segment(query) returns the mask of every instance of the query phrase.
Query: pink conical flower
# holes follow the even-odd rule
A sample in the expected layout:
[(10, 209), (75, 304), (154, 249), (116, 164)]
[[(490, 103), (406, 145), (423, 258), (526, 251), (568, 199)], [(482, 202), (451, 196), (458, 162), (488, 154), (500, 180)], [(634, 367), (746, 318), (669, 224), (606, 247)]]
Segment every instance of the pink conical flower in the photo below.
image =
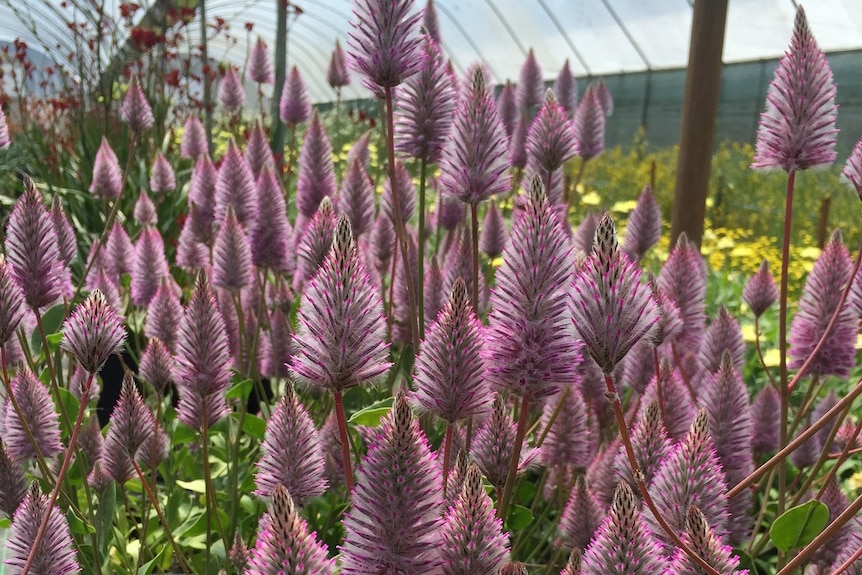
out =
[(24, 295), (20, 288), (13, 278), (11, 267), (4, 258), (0, 256), (0, 346), (5, 345), (7, 341), (14, 337), (16, 329), (23, 318), (26, 311)]
[(206, 209), (209, 214), (213, 214), (215, 210), (215, 201), (219, 175), (219, 171), (214, 165), (208, 154), (205, 153), (198, 156), (194, 166), (189, 184), (189, 203), (197, 204), (202, 209)]
[(603, 521), (590, 545), (585, 551), (581, 574), (586, 575), (648, 575), (663, 573), (665, 565), (659, 546), (641, 514), (640, 501), (626, 482), (620, 482), (617, 487), (609, 514)]
[(752, 449), (756, 454), (761, 454), (776, 450), (779, 444), (780, 422), (779, 418), (780, 410), (780, 395), (777, 389), (770, 385), (765, 385), (754, 399), (751, 412), (751, 418), (753, 422), (752, 433)]
[(253, 222), (249, 234), (249, 240), (251, 251), (252, 263), (259, 268), (265, 268), (278, 272), (291, 272), (293, 267), (293, 252), (292, 231), (287, 215), (283, 191), (276, 177), (269, 168), (265, 168), (257, 182), (257, 188), (259, 204), (268, 208), (260, 211), (258, 218)]
[(532, 108), (541, 104), (544, 91), (544, 84), (542, 76), (542, 72), (536, 59), (533, 49), (531, 48), (520, 70), (520, 79), (517, 87), (516, 98), (517, 104), (524, 113), (530, 113)]
[(789, 49), (780, 60), (766, 97), (766, 109), (761, 116), (752, 168), (781, 168), (788, 173), (813, 167), (831, 164), (837, 156), (834, 149), (837, 139), (836, 117), (837, 107), (835, 100), (836, 90), (832, 73), (825, 55), (819, 47), (809, 27), (803, 8), (798, 6)]
[(338, 38), (336, 42), (327, 71), (327, 80), (330, 86), (335, 90), (350, 84), (350, 79), (346, 64), (346, 58)]
[(292, 343), (293, 339), (292, 328), (284, 311), (276, 307), (270, 314), (270, 320), (269, 347), (262, 372), (269, 377), (287, 378), (290, 374), (289, 370), (292, 354)]
[(658, 287), (678, 306), (683, 324), (675, 339), (669, 340), (679, 345), (680, 355), (686, 351), (697, 351), (705, 329), (706, 266), (697, 246), (689, 241), (683, 232), (679, 237), (676, 244), (662, 268), (658, 277)]
[(347, 216), (357, 238), (370, 230), (374, 222), (375, 198), (374, 188), (367, 172), (361, 160), (357, 157), (350, 165), (344, 177), (338, 196), (338, 212)]
[(439, 20), (436, 8), (434, 4), (433, 0), (428, 0), (423, 10), (422, 26), (425, 32), (437, 45), (441, 45), (441, 35), (439, 27)]
[(675, 303), (658, 285), (656, 277), (650, 273), (648, 276), (650, 286), (659, 309), (660, 318), (656, 325), (655, 340), (658, 346), (666, 341), (673, 341), (683, 327), (683, 321), (679, 309)]
[(560, 575), (580, 575), (582, 570), (582, 550), (579, 548), (573, 548), (567, 561), (566, 565), (561, 572)]
[(489, 80), (483, 65), (474, 65), (468, 70), (469, 88), (462, 97), (454, 115), (451, 136), (444, 150), (440, 165), (441, 172), (440, 187), (443, 193), (456, 197), (466, 204), (476, 204), (510, 188), (508, 169), (508, 142), (502, 121), (488, 85)]
[(259, 35), (257, 40), (251, 49), (246, 64), (246, 77), (249, 81), (261, 84), (274, 84), (274, 75), (273, 64), (269, 54), (268, 47), (262, 38)]
[(423, 42), (422, 63), (419, 73), (408, 79), (398, 91), (398, 106), (395, 112), (395, 147), (399, 152), (430, 163), (435, 163), (439, 160), (448, 136), (455, 107), (455, 95), (452, 85), (452, 79), (447, 72), (445, 62), (437, 43), (426, 35)]
[(607, 211), (602, 218), (596, 231), (594, 250), (586, 262), (580, 269), (573, 283), (574, 296), (571, 308), (574, 326), (587, 346), (589, 353), (606, 374), (610, 374), (635, 343), (644, 337), (650, 338), (658, 319), (658, 309), (649, 287), (640, 282), (640, 269), (621, 252), (617, 242), (615, 224)]
[(578, 96), (577, 81), (571, 71), (568, 58), (566, 60), (555, 81), (554, 87), (554, 91), (560, 103), (565, 109), (567, 114), (571, 117), (574, 113), (577, 107), (577, 100)]
[(142, 226), (155, 226), (157, 223), (157, 211), (155, 205), (149, 197), (145, 190), (141, 189), (135, 205), (133, 215), (136, 222)]
[(370, 167), (370, 151), (369, 147), (372, 130), (369, 129), (355, 141), (348, 152), (346, 159), (346, 165), (350, 166), (354, 160), (359, 159), (363, 166), (367, 171)]
[(590, 490), (584, 475), (579, 475), (572, 490), (561, 516), (558, 528), (560, 541), (565, 548), (586, 548), (600, 525), (605, 514), (603, 507), (596, 498), (594, 493)]
[(64, 266), (69, 266), (77, 255), (77, 243), (74, 230), (60, 203), (59, 196), (54, 196), (50, 212), (52, 223), (57, 236), (57, 240), (59, 251), (59, 257)]
[(135, 260), (135, 249), (126, 231), (120, 222), (114, 222), (108, 237), (107, 245), (104, 251), (106, 260), (105, 264), (106, 270), (111, 277), (118, 283), (120, 278), (123, 274), (132, 272)]
[(661, 236), (662, 228), (661, 210), (651, 187), (646, 185), (640, 195), (635, 207), (629, 215), (626, 228), (626, 234), (623, 244), (623, 251), (634, 261), (640, 260), (649, 249), (658, 242)]
[(506, 222), (496, 203), (492, 201), (486, 211), (481, 230), (479, 241), (479, 249), (491, 259), (496, 258), (502, 254), (507, 241), (508, 234), (506, 226)]
[(148, 382), (158, 393), (161, 396), (169, 384), (174, 379), (173, 374), (175, 367), (175, 362), (167, 345), (157, 338), (151, 338), (148, 343), (146, 348), (142, 354), (139, 366), (139, 375), (142, 380)]
[(329, 197), (324, 197), (318, 209), (307, 224), (301, 234), (296, 250), (296, 268), (294, 278), (294, 289), (299, 292), (305, 283), (314, 276), (316, 272), (323, 262), (330, 249), (337, 220)]
[(183, 310), (178, 295), (178, 290), (174, 280), (166, 277), (160, 284), (148, 305), (144, 329), (144, 335), (148, 338), (158, 338), (171, 351), (175, 350), (177, 338), (177, 328), (183, 316)]
[(572, 244), (575, 250), (581, 251), (584, 255), (592, 253), (596, 229), (601, 217), (597, 212), (591, 210), (586, 213), (578, 226), (574, 232), (572, 238)]
[(156, 228), (149, 227), (142, 230), (135, 247), (135, 255), (131, 275), (131, 293), (134, 304), (140, 306), (147, 306), (155, 294), (163, 278), (168, 277), (168, 266), (164, 253), (164, 246), (161, 234)]
[(154, 119), (151, 107), (141, 87), (137, 76), (133, 76), (130, 84), (123, 101), (121, 112), (121, 118), (128, 125), (130, 130), (136, 135), (140, 135), (154, 125)]
[(532, 170), (540, 174), (547, 183), (551, 182), (551, 176), (567, 160), (575, 155), (577, 151), (575, 135), (569, 118), (564, 108), (557, 100), (553, 91), (549, 88), (545, 94), (545, 100), (536, 117), (531, 124), (526, 137), (525, 147), (528, 157), (528, 163)]
[(294, 65), (291, 69), (285, 81), (282, 91), (279, 110), (281, 120), (287, 124), (296, 125), (307, 121), (311, 115), (312, 111), (310, 102), (306, 86), (299, 69)]
[(603, 79), (600, 78), (597, 82), (595, 88), (598, 99), (605, 117), (609, 117), (613, 115), (614, 107), (614, 101), (613, 96)]
[(176, 179), (173, 169), (167, 159), (162, 152), (158, 152), (151, 170), (151, 175), (149, 183), (151, 192), (157, 193), (173, 191), (176, 187)]
[(326, 489), (326, 482), (324, 478), (325, 461), (315, 426), (309, 414), (296, 395), (289, 383), (286, 392), (280, 399), (267, 422), (266, 436), (261, 446), (261, 456), (258, 462), (255, 480), (257, 487), (256, 494), (265, 498), (272, 498), (278, 485), (282, 485), (292, 493), (297, 504), (301, 506), (305, 500), (323, 494)]
[(208, 154), (209, 150), (205, 130), (203, 125), (197, 116), (189, 116), (186, 120), (183, 126), (183, 131), (180, 148), (180, 153), (183, 158), (195, 158), (201, 155)]
[(489, 382), (498, 389), (506, 389), (521, 396), (529, 392), (534, 399), (553, 395), (564, 385), (574, 381), (574, 371), (580, 360), (568, 315), (569, 286), (574, 268), (574, 260), (569, 243), (555, 214), (552, 210), (541, 181), (535, 177), (531, 180), (526, 206), (516, 217), (508, 244), (504, 250), (503, 263), (496, 273), (496, 285), (492, 291), (485, 357)]
[(482, 328), (470, 304), (466, 284), (459, 278), (455, 283), (448, 301), (435, 323), (430, 325), (420, 353), (416, 358), (415, 377), (416, 392), (412, 398), (423, 410), (430, 411), (449, 424), (468, 417), (482, 415), (490, 409), (491, 396), (484, 378), (484, 364), (480, 355), (483, 343)]
[(588, 420), (588, 408), (577, 386), (573, 385), (569, 390), (552, 425), (545, 435), (545, 430), (556, 407), (556, 402), (545, 403), (540, 422), (541, 434), (546, 436), (540, 452), (541, 463), (550, 471), (549, 485), (562, 487), (571, 484), (575, 469), (585, 469), (591, 461), (594, 441)]
[(413, 7), (412, 0), (357, 0), (348, 40), (349, 66), (366, 77), (364, 82), (368, 88), (374, 90), (374, 86), (384, 87), (395, 87), (417, 72), (421, 65), (421, 39), (417, 34), (419, 22), (422, 16), (422, 11), (410, 13)]
[(298, 178), (296, 192), (296, 204), (300, 215), (309, 218), (314, 214), (324, 197), (334, 197), (336, 189), (336, 183), (333, 165), (331, 144), (319, 115), (315, 110), (305, 135), (299, 159)]
[(295, 338), (295, 353), (291, 367), (295, 379), (302, 383), (339, 392), (362, 383), (375, 381), (386, 373), (390, 365), (387, 361), (388, 346), (384, 340), (385, 324), (380, 297), (373, 287), (358, 255), (348, 219), (341, 215), (334, 233), (332, 247), (318, 272), (308, 283), (303, 293), (302, 304), (298, 313), (298, 329)]
[(42, 494), (35, 482), (28, 491), (12, 520), (6, 543), (6, 572), (17, 575), (21, 573), (30, 555), (45, 514), (51, 510), (44, 534), (40, 541), (30, 568), (30, 573), (42, 575), (69, 575), (81, 573), (66, 519), (64, 513), (57, 507), (49, 508), (49, 496)]
[(247, 224), (254, 220), (258, 214), (258, 202), (255, 191), (255, 180), (251, 169), (232, 139), (228, 143), (228, 147), (221, 164), (215, 186), (215, 221), (223, 221), (228, 206), (232, 206), (235, 214), (240, 223)]
[[(649, 485), (672, 446), (672, 442), (666, 432), (660, 407), (657, 402), (650, 402), (642, 414), (640, 419), (634, 427), (631, 436), (631, 442), (637, 463), (645, 484)], [(628, 482), (634, 487), (636, 486), (630, 463), (624, 448), (620, 449), (615, 461), (615, 469), (619, 478)]]
[(111, 422), (106, 435), (102, 451), (101, 465), (110, 476), (121, 485), (136, 475), (132, 462), (137, 460), (138, 452), (156, 430), (155, 418), (138, 392), (130, 374), (126, 373), (119, 399), (111, 415)]
[(573, 120), (577, 142), (578, 154), (584, 160), (595, 158), (603, 152), (605, 145), (605, 115), (602, 105), (601, 98), (594, 85), (589, 85), (575, 112)]
[(214, 286), (233, 292), (237, 292), (251, 283), (252, 270), (250, 245), (245, 231), (237, 219), (231, 207), (229, 206), (215, 242), (213, 258), (213, 276), (212, 281)]
[(12, 517), (27, 493), (27, 483), (22, 466), (8, 454), (5, 442), (0, 437), (0, 510), (8, 516)]
[[(745, 575), (749, 572), (745, 570), (737, 570), (739, 563), (739, 557), (732, 555), (732, 548), (722, 543), (708, 523), (703, 513), (696, 506), (690, 506), (688, 510), (685, 523), (685, 531), (682, 535), (682, 539), (708, 564), (719, 573), (723, 575)], [(676, 547), (665, 575), (700, 575), (705, 572), (702, 567), (694, 562), (681, 548)]]
[(742, 295), (744, 301), (751, 309), (755, 317), (760, 317), (766, 310), (777, 302), (779, 294), (773, 278), (769, 270), (768, 261), (764, 259), (756, 273), (749, 279), (744, 288)]
[(50, 215), (43, 202), (40, 194), (32, 180), (25, 178), (25, 192), (17, 200), (8, 221), (6, 229), (5, 248), (7, 264), (11, 266), (11, 275), (23, 293), (27, 304), (33, 308), (45, 307), (55, 302), (61, 293), (63, 268), (61, 261), (57, 235)]
[[(18, 403), (23, 418), (33, 436), (39, 454), (46, 459), (52, 458), (64, 449), (60, 439), (60, 432), (58, 415), (47, 389), (28, 367), (20, 367), (11, 381), (11, 390)], [(37, 454), (16, 411), (9, 404), (6, 409), (3, 430), (3, 437), (10, 455), (20, 461), (35, 458)]]
[(698, 362), (704, 373), (715, 373), (718, 369), (724, 353), (728, 353), (733, 367), (736, 371), (741, 371), (745, 361), (745, 344), (739, 324), (724, 305), (719, 306), (718, 315), (709, 325), (701, 342), (698, 357)]
[(439, 536), (438, 532), (441, 526), (442, 486), (439, 468), (429, 449), (425, 435), (414, 418), (404, 394), (400, 394), (396, 399), (393, 408), (381, 423), (379, 430), (360, 466), (351, 507), (344, 519), (346, 534), (341, 549), (341, 572), (345, 575), (376, 575), (380, 573), (423, 573), (436, 571), (441, 562), (438, 556)]
[(665, 359), (660, 360), (658, 380), (654, 375), (643, 395), (642, 402), (647, 405), (653, 402), (658, 404), (667, 433), (673, 440), (678, 441), (688, 432), (696, 411), (690, 392), (686, 389), (678, 370)]
[(121, 193), (123, 185), (123, 175), (116, 155), (107, 139), (103, 137), (94, 162), (92, 179), (89, 190), (92, 194), (99, 198), (107, 200), (118, 198)]
[(855, 190), (860, 199), (862, 199), (862, 138), (857, 142), (847, 160), (842, 172), (842, 176), (847, 183)]
[[(489, 482), (498, 489), (502, 489), (505, 483), (515, 444), (516, 436), (516, 426), (500, 395), (495, 393), (493, 406), (491, 413), (478, 429), (473, 439), (471, 457), (478, 465)], [(519, 474), (528, 468), (535, 458), (539, 455), (539, 451), (532, 449), (525, 445), (521, 451), (518, 466)]]
[(175, 374), (180, 400), (177, 412), (179, 420), (196, 429), (200, 428), (205, 418), (210, 425), (225, 415), (228, 409), (223, 395), (230, 384), (232, 357), (231, 359), (224, 319), (218, 309), (215, 296), (205, 276), (202, 272), (198, 277), (191, 297), (179, 327), (179, 337), (176, 357), (177, 367)]
[(250, 168), (255, 179), (258, 179), (265, 169), (276, 171), (275, 163), (269, 143), (258, 119), (256, 119), (247, 142), (244, 157)]
[(410, 220), (413, 216), (416, 208), (416, 199), (417, 195), (415, 186), (412, 177), (405, 167), (401, 162), (396, 161), (394, 173), (395, 177), (393, 187), (391, 179), (387, 178), (383, 186), (383, 193), (380, 200), (380, 210), (382, 214), (385, 214), (394, 225), (395, 219), (395, 205), (393, 193), (397, 193), (400, 207), (402, 220), (406, 222)]
[(92, 376), (98, 373), (108, 357), (121, 349), (125, 338), (125, 330), (114, 309), (110, 306), (101, 292), (97, 290), (91, 293), (85, 301), (74, 310), (64, 323), (62, 330), (63, 338), (61, 346), (72, 354), (83, 369)]
[(230, 113), (235, 113), (239, 111), (245, 102), (246, 96), (244, 87), (241, 80), (233, 67), (229, 65), (219, 84), (218, 91), (218, 99), (222, 106)]
[(621, 446), (620, 440), (617, 438), (600, 447), (587, 470), (585, 476), (587, 483), (593, 491), (600, 504), (606, 508), (611, 504), (619, 480), (615, 471), (615, 461)]
[(8, 148), (11, 144), (11, 140), (9, 136), (9, 131), (7, 117), (1, 106), (0, 106), (0, 149), (4, 149)]
[(308, 525), (299, 513), (287, 489), (281, 485), (277, 485), (274, 490), (268, 511), (261, 518), (258, 529), (258, 538), (249, 560), (248, 570), (242, 571), (250, 575), (330, 575), (334, 569), (334, 560), (328, 557), (326, 546), (318, 540), (315, 533), (309, 531)]
[(509, 553), (507, 534), (501, 532), (503, 522), (495, 515), (493, 503), (485, 491), (480, 469), (473, 462), (468, 469), (459, 496), (447, 513), (440, 535), (444, 575), (462, 575), (495, 574), (508, 559)]
[(507, 135), (511, 137), (516, 124), (520, 116), (518, 106), (515, 97), (515, 88), (508, 79), (497, 97), (496, 103), (503, 123), (506, 130)]
[(457, 198), (442, 194), (438, 196), (439, 200), (439, 205), (437, 217), (437, 226), (450, 232), (454, 230), (464, 221), (466, 212), (464, 204)]

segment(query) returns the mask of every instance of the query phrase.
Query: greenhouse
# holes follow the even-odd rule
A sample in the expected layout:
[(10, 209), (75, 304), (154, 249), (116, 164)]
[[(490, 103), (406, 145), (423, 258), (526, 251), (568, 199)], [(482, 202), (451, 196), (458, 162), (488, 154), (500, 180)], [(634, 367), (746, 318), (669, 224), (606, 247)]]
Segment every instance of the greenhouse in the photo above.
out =
[(845, 0), (0, 0), (0, 575), (222, 575), (862, 575), (862, 151), (862, 1)]

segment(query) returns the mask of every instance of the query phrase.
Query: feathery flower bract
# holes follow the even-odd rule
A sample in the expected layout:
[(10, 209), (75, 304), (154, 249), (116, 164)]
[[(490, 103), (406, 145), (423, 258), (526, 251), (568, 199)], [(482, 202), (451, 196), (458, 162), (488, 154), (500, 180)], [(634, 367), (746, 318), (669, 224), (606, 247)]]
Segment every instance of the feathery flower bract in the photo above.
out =
[(121, 193), (123, 185), (123, 175), (116, 154), (107, 139), (103, 136), (94, 161), (92, 180), (88, 189), (96, 197), (107, 200), (118, 198)]
[(589, 85), (575, 112), (573, 119), (577, 143), (578, 155), (584, 160), (593, 159), (602, 153), (605, 147), (605, 130), (606, 124), (605, 115), (600, 97), (594, 85)]
[(589, 488), (584, 475), (579, 475), (571, 492), (561, 516), (558, 528), (560, 542), (567, 548), (586, 548), (600, 524), (605, 514), (602, 506)]
[(395, 205), (393, 194), (398, 194), (399, 205), (403, 222), (409, 221), (412, 217), (416, 209), (416, 189), (412, 177), (402, 162), (396, 160), (394, 172), (394, 187), (393, 180), (387, 177), (383, 185), (383, 192), (380, 199), (380, 212), (386, 215), (393, 224), (396, 220), (395, 215)]
[(441, 44), (442, 39), (439, 27), (439, 20), (436, 8), (434, 4), (433, 0), (428, 0), (423, 10), (422, 26), (425, 32), (437, 45)]
[(176, 187), (176, 180), (174, 172), (169, 162), (162, 152), (159, 151), (153, 164), (151, 170), (151, 176), (149, 182), (150, 190), (155, 193), (173, 191)]
[[(268, 141), (259, 120), (257, 118), (247, 140), (244, 157), (252, 172), (255, 179), (259, 179), (264, 170), (267, 169), (274, 172), (276, 170), (275, 161)], [(260, 202), (262, 206), (267, 204)]]
[(0, 256), (0, 346), (4, 345), (14, 336), (16, 328), (24, 316), (26, 309), (24, 295), (21, 289), (14, 280), (11, 268), (4, 258)]
[(417, 72), (421, 66), (421, 39), (418, 34), (418, 24), (422, 16), (421, 10), (410, 13), (413, 8), (413, 0), (356, 0), (348, 41), (349, 67), (359, 72), (365, 76), (364, 84), (374, 92), (375, 86), (390, 88), (398, 85)]
[(108, 303), (101, 291), (94, 290), (86, 300), (75, 309), (63, 324), (63, 333), (62, 348), (72, 353), (80, 366), (91, 375), (98, 373), (108, 357), (121, 349), (125, 338), (125, 330), (114, 309)]
[(539, 105), (542, 101), (542, 97), (544, 89), (544, 84), (542, 76), (542, 72), (536, 59), (532, 47), (528, 53), (527, 57), (520, 70), (520, 75), (516, 93), (516, 103), (525, 115), (530, 112), (532, 108)]
[(318, 113), (314, 111), (304, 138), (299, 160), (298, 177), (296, 191), (296, 203), (299, 214), (310, 219), (317, 209), (324, 197), (334, 197), (336, 189), (336, 181), (333, 167), (331, 143)]
[[(484, 421), (477, 431), (474, 437), (470, 456), (478, 465), (489, 482), (498, 489), (502, 489), (506, 480), (515, 445), (516, 435), (516, 426), (500, 394), (495, 394), (491, 413)], [(529, 467), (535, 458), (539, 455), (539, 451), (524, 445), (519, 458), (518, 469), (519, 474)]]
[(508, 234), (505, 220), (495, 201), (492, 201), (486, 210), (482, 225), (479, 241), (479, 249), (490, 258), (494, 259), (502, 254), (507, 241)]
[(779, 419), (780, 409), (780, 395), (777, 389), (771, 385), (765, 385), (755, 397), (751, 408), (752, 430), (752, 449), (756, 454), (761, 454), (776, 450), (779, 443), (780, 423)]
[(256, 196), (254, 176), (248, 164), (232, 139), (230, 139), (219, 170), (215, 185), (215, 221), (222, 221), (228, 206), (232, 206), (235, 214), (240, 223), (247, 224), (254, 220), (258, 214), (258, 200)]
[(710, 323), (700, 344), (700, 349), (698, 355), (698, 362), (704, 373), (715, 373), (719, 368), (724, 353), (728, 353), (733, 368), (740, 372), (745, 362), (745, 344), (740, 327), (737, 321), (724, 305), (720, 305), (717, 317)]
[(614, 107), (614, 100), (609, 88), (608, 88), (603, 79), (600, 78), (596, 84), (595, 88), (599, 103), (601, 104), (602, 110), (605, 117), (609, 117), (613, 115)]
[(149, 197), (145, 190), (141, 189), (133, 211), (133, 215), (136, 222), (142, 226), (153, 226), (157, 224), (157, 211), (155, 205)]
[(841, 173), (844, 180), (854, 189), (862, 201), (862, 139), (861, 137), (852, 150)]
[(658, 378), (653, 376), (642, 397), (642, 401), (647, 405), (652, 402), (656, 402), (660, 409), (665, 428), (669, 436), (675, 441), (680, 440), (688, 431), (696, 412), (696, 407), (690, 393), (682, 380), (679, 370), (666, 359), (662, 357), (659, 367)]
[(554, 91), (558, 100), (570, 117), (574, 114), (577, 106), (577, 99), (578, 95), (577, 84), (577, 80), (571, 71), (568, 58), (566, 60), (555, 81), (554, 87)]
[(69, 266), (77, 255), (77, 243), (75, 233), (68, 218), (61, 205), (59, 197), (55, 195), (53, 199), (50, 214), (53, 226), (57, 236), (57, 240), (59, 251), (59, 257), (64, 266)]
[(344, 176), (338, 196), (338, 213), (347, 215), (356, 238), (370, 230), (374, 222), (375, 202), (374, 188), (363, 163), (359, 158), (355, 158), (348, 168)]
[(234, 214), (233, 209), (229, 206), (215, 242), (213, 256), (213, 274), (212, 281), (215, 286), (235, 293), (251, 283), (252, 270), (251, 253), (248, 238), (242, 226)]
[(155, 431), (156, 424), (153, 414), (144, 402), (137, 390), (131, 376), (128, 372), (124, 378), (119, 399), (111, 415), (111, 420), (102, 451), (101, 464), (104, 470), (121, 485), (136, 475), (131, 462), (137, 460), (138, 451)]
[(763, 260), (758, 270), (749, 280), (746, 284), (741, 297), (750, 308), (755, 317), (759, 317), (770, 307), (778, 301), (779, 294), (774, 280), (769, 270), (768, 260)]
[[(653, 478), (673, 444), (666, 432), (660, 407), (657, 402), (650, 402), (642, 413), (631, 434), (632, 447), (645, 484), (649, 486)], [(623, 447), (621, 447), (615, 461), (616, 472), (619, 478), (629, 482), (634, 488), (636, 485), (630, 463)]]
[(220, 103), (229, 113), (235, 113), (239, 111), (245, 102), (246, 96), (244, 87), (241, 80), (232, 65), (228, 65), (227, 69), (219, 84), (217, 96)]
[(314, 275), (323, 262), (330, 249), (337, 221), (330, 198), (328, 196), (323, 198), (318, 209), (302, 230), (297, 223), (297, 235), (301, 233), (296, 250), (296, 267), (293, 285), (295, 290), (300, 291), (305, 283)]
[(697, 246), (688, 240), (683, 232), (663, 265), (658, 277), (658, 286), (678, 307), (683, 324), (682, 328), (670, 342), (678, 344), (680, 355), (687, 351), (697, 352), (705, 329), (706, 266)]
[(141, 87), (137, 76), (133, 76), (130, 84), (123, 101), (121, 111), (121, 118), (128, 126), (131, 131), (136, 135), (140, 135), (154, 125), (154, 117), (149, 103)]
[(248, 80), (261, 84), (272, 84), (274, 81), (274, 75), (273, 64), (266, 43), (259, 35), (257, 40), (251, 49), (246, 64), (246, 69), (245, 73)]
[(131, 273), (131, 293), (134, 304), (140, 306), (147, 306), (150, 302), (161, 284), (162, 279), (168, 277), (169, 273), (168, 266), (165, 256), (163, 239), (157, 228), (148, 227), (142, 230), (135, 247), (135, 256)]
[(553, 90), (547, 89), (544, 101), (536, 117), (530, 125), (525, 142), (525, 149), (528, 156), (528, 163), (532, 169), (540, 173), (547, 183), (551, 181), (551, 176), (567, 160), (577, 154), (577, 146), (572, 124), (564, 108), (557, 100)]
[(515, 95), (515, 88), (508, 79), (496, 99), (496, 104), (506, 131), (507, 136), (511, 137), (516, 124), (519, 120), (520, 115)]
[(188, 117), (184, 123), (182, 137), (180, 145), (180, 156), (186, 158), (194, 158), (208, 153), (209, 149), (206, 136), (205, 128), (198, 117), (193, 115)]
[(265, 268), (278, 272), (292, 272), (294, 263), (293, 256), (292, 230), (287, 215), (283, 191), (274, 173), (266, 166), (257, 181), (257, 192), (260, 205), (265, 207), (251, 225), (249, 235), (252, 263), (259, 268)]
[(141, 357), (139, 365), (139, 375), (140, 379), (150, 384), (158, 393), (160, 397), (174, 377), (175, 361), (168, 346), (157, 338), (153, 337), (149, 341)]
[(330, 86), (335, 90), (350, 84), (350, 79), (346, 64), (346, 58), (338, 38), (336, 42), (327, 71), (327, 80)]
[[(64, 450), (60, 438), (59, 418), (47, 389), (28, 367), (21, 367), (12, 378), (11, 390), (18, 403), (22, 416), (30, 430), (39, 452), (47, 460)], [(7, 445), (8, 454), (20, 461), (35, 458), (37, 454), (16, 411), (10, 405), (6, 407), (3, 431), (3, 439)]]
[(4, 513), (11, 518), (25, 497), (27, 490), (27, 481), (25, 477), (23, 467), (13, 458), (8, 453), (5, 441), (0, 437), (0, 512)]
[[(588, 421), (588, 408), (577, 385), (573, 385), (566, 396), (552, 425), (548, 430), (541, 448), (540, 458), (543, 465), (550, 470), (549, 485), (561, 487), (570, 483), (576, 469), (585, 469), (591, 462), (594, 438)], [(543, 436), (556, 406), (555, 402), (547, 402), (544, 407), (540, 421)]]
[(626, 234), (623, 244), (623, 251), (634, 261), (640, 260), (649, 249), (658, 242), (661, 236), (662, 228), (661, 210), (651, 186), (646, 185), (638, 198), (636, 206), (629, 215), (626, 227)]
[(136, 258), (135, 249), (123, 225), (119, 222), (115, 221), (108, 236), (107, 243), (103, 252), (106, 260), (105, 265), (106, 270), (116, 283), (119, 283), (120, 278), (123, 274), (132, 272)]
[[(739, 563), (739, 557), (732, 555), (732, 548), (724, 544), (716, 537), (715, 533), (708, 523), (703, 513), (695, 506), (690, 506), (686, 515), (685, 530), (681, 538), (708, 564), (719, 573), (723, 575), (745, 575), (747, 570), (737, 570)], [(702, 567), (694, 562), (681, 548), (676, 547), (668, 565), (667, 575), (701, 575), (705, 572)]]
[(153, 297), (148, 304), (144, 327), (144, 335), (148, 338), (158, 338), (172, 352), (176, 349), (177, 335), (177, 328), (183, 316), (183, 309), (179, 299), (177, 287), (172, 278), (167, 278), (162, 281)]
[(279, 107), (279, 112), (281, 120), (287, 124), (292, 125), (296, 125), (307, 121), (312, 114), (312, 110), (306, 86), (303, 78), (298, 68), (294, 65), (288, 74), (283, 87)]

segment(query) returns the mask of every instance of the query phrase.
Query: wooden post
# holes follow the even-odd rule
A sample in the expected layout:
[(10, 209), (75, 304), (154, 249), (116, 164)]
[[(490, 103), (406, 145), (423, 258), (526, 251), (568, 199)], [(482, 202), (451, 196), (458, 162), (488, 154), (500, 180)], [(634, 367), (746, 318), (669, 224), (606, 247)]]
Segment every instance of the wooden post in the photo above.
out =
[(675, 192), (672, 215), (671, 244), (675, 242), (680, 233), (685, 232), (689, 239), (699, 245), (703, 237), (705, 209), (714, 139), (722, 66), (722, 53), (725, 30), (728, 0), (694, 0), (691, 35), (685, 90)]
[(276, 0), (275, 74), (271, 111), (271, 149), (279, 160), (278, 174), (281, 179), (281, 167), (284, 161), (283, 155), (284, 151), (285, 127), (280, 117), (280, 101), (286, 76), (287, 44), (287, 25), (289, 0)]

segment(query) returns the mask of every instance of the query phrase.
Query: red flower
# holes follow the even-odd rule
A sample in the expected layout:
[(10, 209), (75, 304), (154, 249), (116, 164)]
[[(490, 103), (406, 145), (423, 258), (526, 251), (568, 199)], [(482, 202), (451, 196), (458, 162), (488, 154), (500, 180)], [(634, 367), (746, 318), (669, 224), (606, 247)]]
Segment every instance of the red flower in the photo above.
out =
[(164, 81), (169, 86), (175, 87), (179, 87), (180, 83), (179, 69), (173, 69), (166, 75)]
[(131, 18), (134, 14), (141, 6), (137, 4), (132, 2), (125, 3), (121, 3), (119, 7), (122, 18)]

